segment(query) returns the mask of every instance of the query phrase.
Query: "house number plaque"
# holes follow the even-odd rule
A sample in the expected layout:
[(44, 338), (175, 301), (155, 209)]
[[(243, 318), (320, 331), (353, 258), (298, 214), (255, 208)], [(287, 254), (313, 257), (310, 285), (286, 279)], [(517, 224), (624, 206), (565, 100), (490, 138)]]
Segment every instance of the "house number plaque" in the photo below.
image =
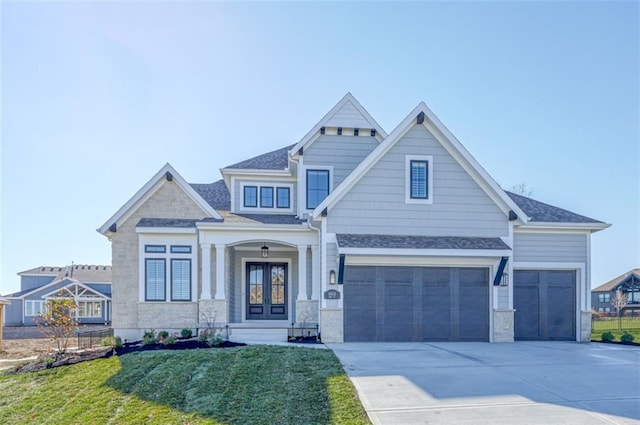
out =
[(324, 292), (324, 299), (340, 299), (340, 292), (336, 290), (332, 289)]

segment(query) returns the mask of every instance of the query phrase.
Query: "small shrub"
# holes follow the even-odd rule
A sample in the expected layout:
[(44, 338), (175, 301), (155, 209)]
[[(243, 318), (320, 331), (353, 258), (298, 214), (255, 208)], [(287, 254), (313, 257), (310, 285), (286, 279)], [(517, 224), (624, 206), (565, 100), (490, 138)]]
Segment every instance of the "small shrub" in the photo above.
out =
[(144, 331), (142, 343), (144, 345), (149, 345), (156, 344), (158, 341), (154, 330)]
[(110, 337), (112, 336), (104, 338), (101, 342), (101, 345), (106, 347), (121, 348), (123, 347), (123, 343), (121, 337), (118, 336), (114, 337)]
[(169, 337), (169, 333), (167, 331), (163, 330), (163, 331), (158, 332), (157, 337), (158, 342), (161, 342)]
[(607, 332), (602, 333), (601, 338), (602, 341), (613, 341), (614, 339), (614, 334), (611, 332), (607, 331)]
[(180, 333), (183, 338), (191, 338), (192, 336), (192, 331), (191, 329), (183, 328)]
[(634, 341), (634, 335), (626, 331), (621, 335), (620, 341), (626, 343), (630, 343)]
[(176, 338), (173, 336), (168, 336), (162, 340), (162, 344), (167, 345), (172, 345), (176, 344)]

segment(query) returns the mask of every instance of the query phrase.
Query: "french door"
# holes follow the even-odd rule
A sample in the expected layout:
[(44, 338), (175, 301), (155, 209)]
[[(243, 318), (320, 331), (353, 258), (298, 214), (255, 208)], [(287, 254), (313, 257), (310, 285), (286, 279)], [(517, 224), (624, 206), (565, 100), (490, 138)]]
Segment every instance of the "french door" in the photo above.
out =
[(287, 302), (288, 296), (287, 267), (287, 263), (273, 263), (251, 262), (246, 264), (246, 319), (253, 320), (286, 320), (288, 316)]

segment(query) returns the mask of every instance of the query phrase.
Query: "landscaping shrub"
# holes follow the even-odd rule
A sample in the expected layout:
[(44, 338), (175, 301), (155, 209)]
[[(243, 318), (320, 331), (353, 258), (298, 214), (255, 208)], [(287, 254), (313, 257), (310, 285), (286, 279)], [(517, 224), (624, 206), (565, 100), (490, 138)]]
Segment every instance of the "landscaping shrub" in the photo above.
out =
[(169, 333), (167, 331), (163, 330), (163, 331), (158, 332), (157, 337), (158, 342), (161, 342), (169, 337)]
[(110, 336), (105, 338), (101, 341), (101, 345), (107, 347), (121, 348), (123, 345), (122, 340), (119, 336), (114, 338), (115, 337)]
[(144, 345), (148, 345), (155, 344), (158, 342), (156, 338), (155, 332), (154, 330), (144, 331), (142, 343)]
[(614, 334), (611, 332), (607, 331), (607, 332), (602, 333), (601, 337), (602, 341), (613, 341), (614, 339)]
[(173, 336), (169, 336), (160, 341), (165, 345), (172, 345), (176, 344), (176, 338)]
[(193, 330), (185, 328), (180, 331), (182, 338), (191, 338), (192, 336), (192, 331)]
[(620, 338), (621, 342), (628, 343), (630, 343), (634, 341), (634, 335), (630, 333), (625, 331)]

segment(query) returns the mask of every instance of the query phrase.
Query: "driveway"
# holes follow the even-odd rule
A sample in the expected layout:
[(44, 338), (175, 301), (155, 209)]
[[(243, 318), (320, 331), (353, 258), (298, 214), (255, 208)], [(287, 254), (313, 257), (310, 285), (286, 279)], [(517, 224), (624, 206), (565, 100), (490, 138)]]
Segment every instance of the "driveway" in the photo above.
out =
[(359, 343), (327, 344), (337, 355), (355, 386), (363, 404), (374, 424), (515, 424), (519, 425), (540, 424), (640, 424), (640, 347), (603, 344), (566, 342), (517, 342), (502, 344), (476, 343)]

